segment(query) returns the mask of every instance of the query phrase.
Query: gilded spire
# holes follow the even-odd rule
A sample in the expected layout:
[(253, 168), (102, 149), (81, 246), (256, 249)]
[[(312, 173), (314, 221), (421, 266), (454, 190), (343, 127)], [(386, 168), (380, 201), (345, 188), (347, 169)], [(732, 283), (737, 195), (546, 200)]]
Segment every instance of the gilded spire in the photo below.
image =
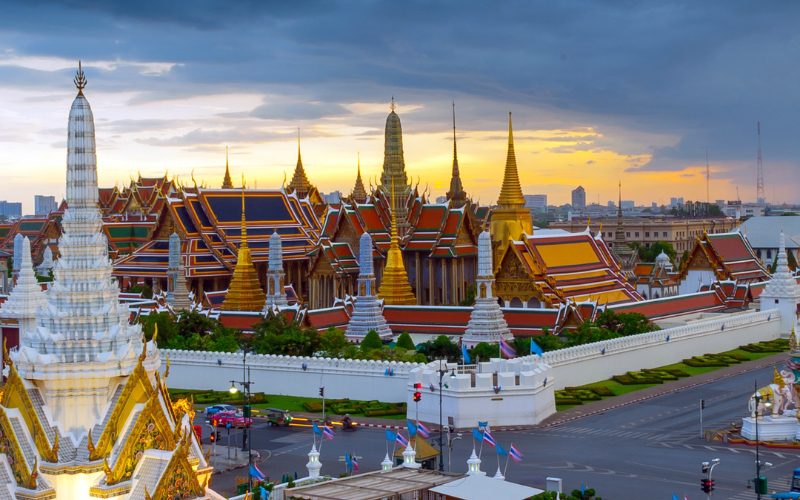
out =
[[(397, 220), (395, 211), (392, 210), (390, 231), (391, 235), (391, 240), (389, 249), (387, 253), (387, 259), (378, 296), (383, 299), (385, 304), (392, 305), (409, 305), (416, 304), (416, 299), (410, 286), (399, 244), (399, 238), (397, 230)], [(392, 195), (394, 195), (394, 186), (392, 183)]]
[(289, 185), (289, 192), (295, 192), (299, 198), (303, 198), (307, 196), (313, 187), (306, 175), (302, 162), (300, 144), (300, 133), (298, 127), (297, 146), (297, 161), (295, 170), (291, 181)]
[(222, 189), (233, 189), (233, 186), (229, 170), (229, 162), (228, 147), (226, 144), (226, 160), (225, 173), (222, 185)]
[(407, 214), (408, 210), (407, 204), (412, 192), (405, 168), (401, 120), (396, 112), (396, 104), (392, 96), (391, 110), (386, 119), (384, 139), (384, 159), (380, 181), (380, 188), (385, 195), (390, 195), (390, 191), (394, 193), (391, 197), (391, 211), (396, 211), (399, 225), (398, 229), (399, 233), (404, 235), (407, 231), (408, 225)]
[(453, 158), (452, 171), (450, 185), (450, 189), (446, 194), (447, 199), (453, 202), (454, 206), (458, 207), (465, 204), (467, 196), (463, 189), (462, 180), (461, 182), (457, 156), (456, 126), (455, 117), (455, 105), (453, 101)]
[(499, 207), (507, 208), (524, 207), (525, 203), (520, 183), (519, 178), (515, 155), (511, 112), (509, 112), (508, 127), (508, 142), (507, 157), (503, 182), (498, 202)]
[(265, 294), (261, 287), (255, 267), (252, 261), (249, 247), (247, 243), (246, 214), (244, 187), (244, 179), (243, 182), (241, 200), (242, 205), (241, 212), (241, 241), (237, 256), (237, 260), (226, 297), (221, 307), (222, 310), (252, 311), (261, 311), (264, 306), (266, 299)]
[(357, 171), (357, 176), (354, 188), (351, 194), (351, 198), (353, 202), (360, 203), (366, 203), (367, 193), (362, 180), (360, 169), (360, 152), (358, 156)]

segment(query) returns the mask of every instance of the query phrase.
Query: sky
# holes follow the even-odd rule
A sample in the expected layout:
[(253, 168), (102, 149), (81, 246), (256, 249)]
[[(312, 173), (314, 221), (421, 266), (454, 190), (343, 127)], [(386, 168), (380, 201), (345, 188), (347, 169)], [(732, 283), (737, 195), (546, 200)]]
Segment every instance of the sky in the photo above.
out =
[(569, 203), (571, 189), (583, 185), (589, 202), (614, 200), (621, 180), (624, 199), (665, 204), (674, 196), (706, 201), (706, 154), (711, 174), (710, 199), (756, 199), (757, 121), (761, 122), (766, 195), (769, 202), (800, 202), (798, 120), (800, 84), (800, 3), (789, 1), (615, 1), (335, 1), (294, 0), (290, 2), (184, 0), (0, 2), (0, 199), (23, 202), (26, 213), (32, 211), (34, 194), (64, 195), (67, 115), (76, 91), (71, 81), (80, 58), (89, 82), (85, 92), (95, 114), (100, 186), (127, 185), (132, 177), (170, 175), (189, 185), (192, 177), (213, 187), (221, 184), (228, 145), (232, 177), (261, 188), (279, 187), (295, 168), (299, 128), (304, 166), (311, 181), (323, 192), (352, 190), (359, 154), (365, 183), (381, 174), (384, 121), (393, 95), (402, 121), (407, 173), (434, 198), (447, 192), (452, 162), (452, 101), (456, 111), (459, 163), (466, 192), (484, 205), (496, 202), (505, 161), (507, 115), (513, 111), (516, 155), (525, 194), (547, 193), (551, 204)]

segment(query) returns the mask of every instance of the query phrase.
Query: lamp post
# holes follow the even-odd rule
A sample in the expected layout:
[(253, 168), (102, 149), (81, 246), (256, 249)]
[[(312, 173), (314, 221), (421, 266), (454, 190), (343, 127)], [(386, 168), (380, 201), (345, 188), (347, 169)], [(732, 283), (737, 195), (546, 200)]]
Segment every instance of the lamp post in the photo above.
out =
[[(244, 425), (243, 436), (242, 451), (248, 451), (248, 491), (252, 490), (252, 476), (251, 472), (252, 466), (252, 448), (250, 436), (250, 426), (252, 422), (250, 404), (250, 388), (253, 383), (250, 379), (250, 371), (246, 364), (246, 355), (249, 350), (243, 349), (243, 380), (239, 381), (231, 380), (231, 386), (228, 391), (232, 394), (238, 393), (237, 383), (243, 387), (245, 399), (245, 404), (243, 410)], [(250, 424), (247, 423), (250, 419)]]
[[(438, 372), (439, 376), (439, 433), (438, 440), (440, 453), (439, 458), (438, 468), (440, 472), (444, 472), (443, 455), (444, 448), (443, 445), (443, 435), (444, 431), (443, 424), (443, 413), (442, 409), (443, 403), (443, 377), (448, 372), (446, 363), (446, 359), (444, 360), (440, 359)], [(451, 373), (451, 378), (455, 378), (454, 368)], [(442, 361), (445, 361), (443, 366)]]
[(710, 499), (710, 493), (713, 489), (712, 475), (714, 467), (716, 467), (720, 462), (720, 458), (715, 458), (708, 462), (701, 462), (702, 472), (706, 474), (706, 483), (708, 486), (708, 490), (704, 492), (706, 492), (706, 497)]
[[(754, 382), (754, 387), (756, 387), (755, 393), (753, 397), (755, 402), (755, 409), (754, 413), (755, 425), (756, 451), (756, 477), (754, 482), (757, 498), (759, 500), (761, 499), (761, 491), (766, 487), (762, 487), (760, 454), (759, 441), (759, 428), (758, 424), (759, 412), (759, 404), (764, 397), (757, 391), (757, 383)], [(765, 408), (771, 407), (771, 403), (768, 401), (764, 403)]]

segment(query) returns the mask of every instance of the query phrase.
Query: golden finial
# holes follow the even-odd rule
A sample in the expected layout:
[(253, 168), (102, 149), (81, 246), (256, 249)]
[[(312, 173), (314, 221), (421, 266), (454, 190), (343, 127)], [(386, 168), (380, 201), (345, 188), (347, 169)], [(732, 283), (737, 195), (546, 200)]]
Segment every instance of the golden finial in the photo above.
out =
[(395, 101), (394, 96), (391, 97), (391, 101), (390, 108), (391, 112), (395, 112), (396, 108), (396, 104)]
[(83, 95), (82, 91), (85, 87), (87, 83), (87, 80), (83, 71), (82, 70), (82, 64), (79, 59), (79, 67), (75, 77), (73, 81), (75, 85), (78, 90), (78, 95)]
[(242, 180), (241, 203), (241, 246), (247, 246), (247, 239), (246, 218), (245, 189), (245, 179), (243, 174), (242, 176)]
[(158, 334), (158, 324), (156, 323), (154, 323), (154, 329), (153, 333), (151, 337), (151, 341), (155, 344), (157, 340)]
[(165, 369), (163, 378), (165, 379), (169, 376), (170, 372), (170, 361), (169, 354), (166, 354), (166, 358)]
[(146, 339), (143, 339), (143, 347), (142, 352), (139, 357), (139, 362), (142, 363), (146, 359), (147, 353), (147, 343), (148, 343)]
[(58, 454), (60, 445), (59, 440), (59, 435), (60, 434), (56, 433), (55, 436), (51, 451), (55, 462), (58, 462)]
[(38, 468), (38, 457), (35, 456), (35, 461), (28, 481), (26, 485), (28, 489), (34, 490), (37, 488)]
[(601, 222), (599, 225), (598, 233), (602, 236), (603, 223)]
[(113, 482), (113, 472), (109, 465), (107, 457), (103, 457), (103, 471), (106, 476), (106, 483), (108, 484), (112, 484)]
[(7, 345), (7, 337), (3, 336), (3, 360), (4, 364), (8, 365), (12, 365), (13, 363), (10, 357), (9, 352)]
[(89, 453), (89, 459), (92, 460), (95, 454), (95, 448), (92, 437), (92, 433), (91, 429), (90, 429), (87, 436), (87, 449)]
[(144, 499), (147, 500), (153, 500), (153, 497), (150, 495), (146, 484), (144, 486)]
[(773, 383), (779, 386), (780, 389), (783, 389), (785, 386), (785, 382), (783, 378), (780, 374), (776, 367), (775, 369), (774, 367), (773, 379)]

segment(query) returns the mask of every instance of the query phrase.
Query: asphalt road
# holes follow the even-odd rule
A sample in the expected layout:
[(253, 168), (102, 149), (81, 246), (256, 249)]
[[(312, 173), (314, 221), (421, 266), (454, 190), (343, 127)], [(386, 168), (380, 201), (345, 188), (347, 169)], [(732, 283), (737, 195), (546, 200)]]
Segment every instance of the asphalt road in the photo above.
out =
[[(561, 477), (566, 491), (578, 488), (583, 484), (594, 489), (605, 499), (671, 499), (673, 494), (691, 499), (707, 498), (700, 488), (701, 462), (720, 457), (721, 463), (714, 470), (716, 489), (713, 498), (738, 500), (757, 497), (752, 489), (747, 489), (747, 480), (755, 476), (755, 450), (750, 447), (726, 445), (701, 439), (699, 401), (705, 399), (704, 423), (706, 429), (723, 428), (746, 415), (746, 402), (756, 380), (759, 387), (772, 381), (772, 367), (731, 377), (552, 427), (520, 431), (494, 432), (494, 437), (507, 448), (511, 442), (525, 455), (522, 463), (509, 463), (506, 473), (508, 480), (544, 489), (545, 477)], [(253, 430), (253, 449), (259, 451), (261, 469), (272, 478), (280, 478), (283, 473), (306, 475), (305, 465), (312, 438), (311, 429), (273, 428), (258, 424)], [(341, 458), (347, 450), (359, 457), (360, 472), (379, 469), (387, 449), (382, 429), (361, 429), (356, 432), (338, 432), (334, 440), (324, 442), (321, 452), (322, 473), (335, 476), (346, 470)], [(771, 491), (785, 488), (793, 469), (800, 465), (800, 451), (762, 448), (761, 460), (773, 464), (766, 471)], [(454, 441), (451, 462), (453, 471), (464, 471), (473, 446), (468, 434), (464, 434), (462, 438)], [(235, 477), (247, 474), (244, 469), (214, 476), (211, 486), (223, 493), (232, 493)], [(496, 452), (487, 445), (482, 452), (483, 470), (493, 476), (498, 464)]]

